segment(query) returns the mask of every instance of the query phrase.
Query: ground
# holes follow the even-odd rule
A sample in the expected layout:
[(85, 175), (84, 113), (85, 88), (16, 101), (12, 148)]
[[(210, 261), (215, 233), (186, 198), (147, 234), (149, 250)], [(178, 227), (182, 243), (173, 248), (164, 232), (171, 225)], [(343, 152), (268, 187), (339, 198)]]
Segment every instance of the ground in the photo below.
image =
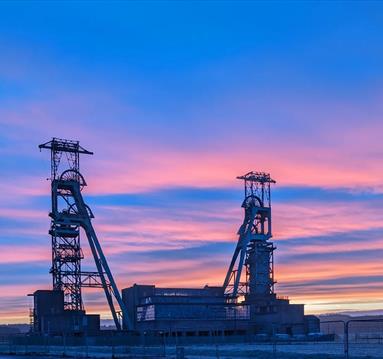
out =
[[(21, 346), (0, 345), (0, 353), (18, 355), (27, 354), (30, 356), (58, 356), (104, 358), (165, 358), (194, 359), (198, 358), (209, 359), (235, 359), (248, 358), (271, 359), (329, 359), (344, 358), (344, 348), (342, 343), (327, 342), (325, 343), (305, 343), (283, 344), (244, 344), (194, 345), (178, 347), (172, 346), (158, 346), (154, 347), (150, 346), (133, 347), (129, 346), (115, 346), (117, 347), (105, 346), (98, 347), (92, 346), (73, 346), (69, 347), (57, 346)], [(377, 343), (372, 344), (350, 344), (350, 358), (360, 359), (363, 358), (383, 358), (383, 344)], [(0, 359), (6, 359), (7, 355), (1, 356), (0, 354)]]

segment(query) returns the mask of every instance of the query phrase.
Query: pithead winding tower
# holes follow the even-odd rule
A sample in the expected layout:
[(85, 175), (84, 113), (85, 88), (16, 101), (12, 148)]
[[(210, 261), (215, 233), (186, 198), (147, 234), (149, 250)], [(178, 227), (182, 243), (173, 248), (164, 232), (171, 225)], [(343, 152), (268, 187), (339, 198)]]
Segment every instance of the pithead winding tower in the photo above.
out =
[(271, 200), (270, 185), (275, 182), (268, 173), (260, 172), (250, 172), (237, 178), (244, 181), (245, 196), (242, 206), (244, 209), (244, 220), (238, 231), (239, 238), (223, 285), (227, 296), (231, 300), (236, 301), (238, 297), (242, 296), (248, 302), (272, 295), (274, 294), (274, 281), (273, 252), (275, 248), (269, 240), (272, 236), (271, 219)]
[[(81, 292), (81, 287), (103, 288), (117, 329), (122, 329), (118, 314), (121, 313), (126, 328), (132, 328), (129, 316), (113, 277), (92, 224), (93, 214), (89, 206), (85, 204), (81, 191), (87, 185), (80, 171), (80, 154), (92, 155), (93, 153), (85, 149), (76, 141), (54, 138), (49, 142), (39, 145), (39, 149), (49, 149), (51, 153), (51, 196), (52, 208), (50, 213), (51, 221), (50, 233), (52, 242), (52, 266), (51, 271), (53, 279), (53, 289), (64, 291), (64, 310), (80, 311), (84, 309)], [(81, 228), (87, 237), (97, 270), (94, 272), (82, 271), (80, 261), (84, 258), (80, 242)], [(116, 301), (120, 311), (116, 310), (114, 300)]]

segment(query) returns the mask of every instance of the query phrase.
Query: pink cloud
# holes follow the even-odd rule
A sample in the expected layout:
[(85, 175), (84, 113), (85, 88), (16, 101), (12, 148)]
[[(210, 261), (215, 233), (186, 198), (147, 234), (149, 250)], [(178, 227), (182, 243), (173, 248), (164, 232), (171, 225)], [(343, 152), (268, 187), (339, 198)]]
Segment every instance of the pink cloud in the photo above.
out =
[[(311, 137), (295, 139), (290, 141), (277, 132), (270, 136), (266, 155), (260, 155), (254, 158), (254, 152), (248, 150), (247, 143), (252, 143), (253, 139), (251, 133), (223, 131), (221, 143), (212, 145), (204, 143), (199, 147), (187, 148), (179, 148), (170, 141), (135, 136), (132, 121), (99, 121), (97, 127), (88, 128), (93, 125), (91, 119), (96, 108), (102, 111), (100, 116), (109, 119), (113, 114), (116, 118), (138, 116), (135, 110), (103, 92), (89, 90), (88, 93), (63, 93), (50, 100), (28, 103), (11, 110), (1, 110), (0, 117), (8, 127), (7, 136), (19, 145), (6, 149), (34, 157), (45, 156), (37, 151), (37, 143), (31, 143), (29, 138), (40, 138), (39, 142), (44, 142), (57, 133), (65, 133), (70, 125), (85, 147), (95, 151), (95, 157), (84, 160), (84, 173), (89, 183), (88, 193), (124, 193), (176, 186), (211, 187), (238, 186), (235, 176), (252, 169), (268, 170), (282, 185), (306, 185), (328, 187), (370, 187), (382, 191), (383, 173), (376, 160), (376, 155), (380, 150), (380, 138), (376, 134), (381, 133), (382, 127), (379, 121), (364, 122), (362, 127), (350, 126), (335, 127), (325, 113), (322, 127), (317, 129), (318, 138), (325, 136), (328, 142), (324, 143), (314, 141)], [(290, 101), (280, 105), (289, 113), (303, 116), (301, 107), (291, 108)], [(311, 108), (304, 108), (307, 113), (319, 112), (313, 103)], [(32, 187), (38, 187), (44, 177), (43, 173), (40, 180), (36, 179), (32, 182)], [(342, 109), (342, 116), (349, 118), (353, 111)], [(339, 141), (339, 131), (350, 141)], [(45, 154), (47, 164), (45, 176), (49, 175), (48, 155)], [(106, 106), (99, 108), (100, 102)], [(69, 121), (63, 121), (63, 116)]]
[(286, 204), (274, 203), (273, 208), (273, 215), (274, 237), (279, 240), (300, 237), (320, 236), (344, 232), (348, 232), (382, 228), (383, 218), (383, 214), (370, 201), (359, 201), (354, 205), (347, 202), (339, 201), (334, 201), (330, 203), (325, 202), (303, 201), (296, 201)]
[(47, 212), (35, 210), (24, 208), (4, 208), (0, 207), (0, 217), (22, 219), (27, 221), (36, 220), (40, 221), (45, 217), (47, 217)]
[(0, 245), (1, 256), (0, 257), (0, 264), (23, 263), (31, 263), (31, 267), (33, 262), (37, 262), (46, 261), (48, 264), (51, 258), (48, 241), (47, 242), (47, 246), (25, 245)]

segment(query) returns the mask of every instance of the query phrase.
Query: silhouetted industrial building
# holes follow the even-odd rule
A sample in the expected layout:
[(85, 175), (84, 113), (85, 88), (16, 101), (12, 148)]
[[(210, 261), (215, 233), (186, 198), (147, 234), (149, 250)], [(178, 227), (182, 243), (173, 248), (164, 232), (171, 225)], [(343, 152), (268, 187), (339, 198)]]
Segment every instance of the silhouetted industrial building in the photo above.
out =
[(255, 334), (260, 333), (271, 334), (275, 332), (293, 335), (319, 332), (319, 319), (314, 316), (305, 316), (303, 304), (290, 304), (287, 298), (280, 299), (275, 296), (256, 303), (232, 303), (228, 302), (222, 287), (212, 287), (206, 286), (200, 289), (188, 288), (158, 288), (153, 285), (136, 285), (122, 290), (122, 296), (130, 315), (133, 320), (134, 329), (141, 332), (153, 332), (191, 336), (206, 335), (225, 335), (251, 333)]
[(97, 335), (100, 329), (100, 316), (95, 314), (85, 314), (85, 310), (64, 310), (64, 292), (60, 290), (38, 290), (33, 293), (34, 303), (34, 317), (33, 328), (34, 332), (51, 335), (65, 335), (69, 334), (78, 335)]
[(138, 285), (122, 290), (122, 296), (135, 330), (144, 331), (164, 332), (170, 334), (175, 332), (184, 335), (200, 335), (204, 333), (219, 332), (223, 334), (233, 334), (248, 333), (252, 334), (263, 333), (267, 334), (280, 333), (292, 335), (305, 334), (312, 332), (319, 332), (319, 319), (314, 316), (305, 316), (303, 304), (290, 304), (288, 297), (278, 297), (274, 291), (274, 268), (273, 253), (276, 248), (271, 241), (271, 195), (270, 184), (275, 183), (267, 173), (259, 172), (250, 172), (238, 178), (244, 181), (245, 195), (242, 205), (244, 209), (244, 220), (238, 231), (239, 238), (224, 283), (222, 287), (205, 287), (201, 289), (179, 288), (158, 288), (153, 285)]

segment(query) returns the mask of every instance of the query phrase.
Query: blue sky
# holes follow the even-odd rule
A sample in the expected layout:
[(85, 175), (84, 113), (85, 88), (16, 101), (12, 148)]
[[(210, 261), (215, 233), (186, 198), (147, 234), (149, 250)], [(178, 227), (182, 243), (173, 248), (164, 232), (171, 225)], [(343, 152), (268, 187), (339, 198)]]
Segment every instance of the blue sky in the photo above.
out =
[[(380, 163), (382, 155), (383, 4), (379, 2), (296, 2), (204, 1), (154, 2), (72, 1), (2, 1), (0, 5), (0, 147), (1, 154), (0, 257), (0, 317), (2, 322), (26, 322), (28, 314), (26, 294), (35, 289), (50, 287), (49, 208), (49, 155), (38, 151), (37, 146), (54, 136), (81, 140), (82, 145), (96, 153), (83, 159), (82, 170), (89, 185), (84, 193), (96, 216), (94, 223), (120, 288), (136, 283), (153, 283), (170, 286), (197, 286), (222, 283), (236, 240), (236, 231), (242, 220), (242, 186), (235, 177), (251, 170), (268, 170), (277, 181), (273, 194), (274, 239), (278, 248), (276, 253), (277, 291), (307, 305), (309, 313), (380, 309), (382, 292), (380, 260), (383, 248), (383, 173)], [(87, 310), (109, 315), (101, 292), (86, 293)], [(93, 268), (88, 255), (84, 265)]]

